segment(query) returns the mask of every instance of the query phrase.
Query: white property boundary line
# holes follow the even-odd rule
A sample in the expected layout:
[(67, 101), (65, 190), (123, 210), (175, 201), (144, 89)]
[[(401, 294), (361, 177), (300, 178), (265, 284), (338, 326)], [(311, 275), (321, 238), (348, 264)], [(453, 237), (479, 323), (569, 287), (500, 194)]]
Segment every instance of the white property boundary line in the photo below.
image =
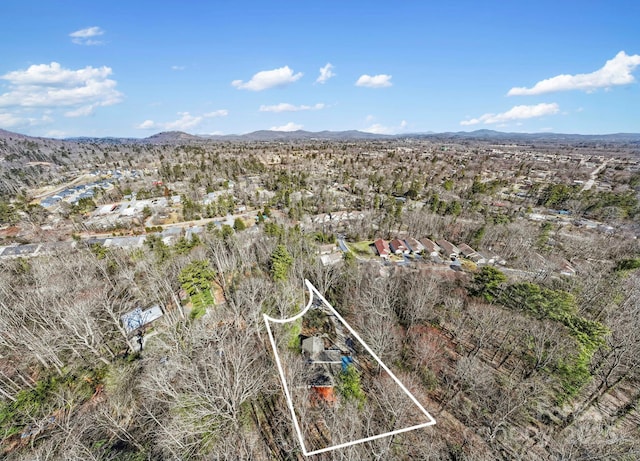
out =
[[(309, 281), (305, 279), (305, 283), (309, 291), (309, 301), (305, 308), (298, 314), (290, 318), (284, 319), (276, 319), (264, 314), (263, 315), (271, 344), (273, 349), (276, 362), (295, 429), (304, 455), (308, 456), (347, 447), (358, 444), (422, 428), (436, 424), (435, 420), (426, 410), (412, 394), (360, 337), (355, 331), (333, 307), (318, 291)], [(339, 321), (343, 323), (349, 331), (364, 347), (409, 397), (413, 402), (429, 420), (428, 422), (389, 432), (309, 452), (307, 451), (288, 387), (283, 369), (269, 322), (283, 324), (292, 322), (302, 317), (311, 307), (313, 302), (314, 294), (318, 296), (324, 303), (329, 308)]]

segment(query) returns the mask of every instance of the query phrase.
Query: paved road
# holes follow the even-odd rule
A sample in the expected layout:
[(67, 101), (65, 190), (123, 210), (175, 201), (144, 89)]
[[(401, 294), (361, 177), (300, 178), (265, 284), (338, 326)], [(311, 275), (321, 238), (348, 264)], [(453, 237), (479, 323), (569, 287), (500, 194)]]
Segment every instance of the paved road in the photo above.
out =
[(604, 161), (603, 163), (594, 170), (592, 172), (590, 175), (590, 179), (585, 183), (582, 189), (582, 191), (586, 191), (591, 189), (595, 183), (598, 174), (606, 167), (608, 161)]
[(350, 251), (345, 242), (344, 239), (340, 238), (337, 239), (337, 240), (339, 248), (345, 253), (349, 252)]

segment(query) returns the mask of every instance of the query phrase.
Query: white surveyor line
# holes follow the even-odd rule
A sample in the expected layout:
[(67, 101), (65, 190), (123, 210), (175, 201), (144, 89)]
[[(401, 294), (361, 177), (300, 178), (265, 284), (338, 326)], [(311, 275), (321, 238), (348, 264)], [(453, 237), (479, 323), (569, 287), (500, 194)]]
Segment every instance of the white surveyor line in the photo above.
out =
[[(355, 331), (309, 281), (305, 279), (305, 283), (310, 292), (308, 305), (298, 314), (292, 317), (285, 319), (276, 319), (264, 314), (263, 315), (271, 344), (273, 349), (276, 362), (283, 386), (286, 398), (291, 414), (295, 430), (299, 439), (303, 454), (307, 456), (313, 455), (354, 445), (422, 428), (436, 424), (435, 420), (395, 375), (370, 348)], [(376, 435), (309, 452), (307, 451), (287, 383), (286, 379), (269, 322), (281, 324), (289, 323), (300, 319), (312, 306), (314, 295), (321, 299), (325, 305), (349, 331), (363, 346), (366, 350), (380, 365), (408, 396), (412, 401), (426, 417), (428, 421), (424, 423), (389, 432)]]

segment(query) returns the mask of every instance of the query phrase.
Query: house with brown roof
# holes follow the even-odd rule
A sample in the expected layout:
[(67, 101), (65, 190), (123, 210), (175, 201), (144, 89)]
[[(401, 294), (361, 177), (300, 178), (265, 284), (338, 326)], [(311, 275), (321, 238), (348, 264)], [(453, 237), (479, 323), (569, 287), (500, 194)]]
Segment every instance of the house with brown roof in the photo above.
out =
[(398, 255), (407, 254), (411, 253), (410, 252), (410, 251), (404, 243), (403, 241), (396, 238), (389, 242), (389, 246), (392, 252)]
[(444, 239), (436, 240), (437, 245), (440, 246), (445, 256), (450, 258), (457, 257), (460, 253), (460, 249), (450, 242)]
[(423, 245), (425, 252), (429, 253), (432, 256), (438, 256), (438, 253), (439, 255), (441, 249), (436, 243), (431, 240), (427, 238), (422, 238), (424, 239), (420, 239), (420, 243)]
[(424, 246), (417, 240), (416, 239), (411, 237), (407, 237), (404, 241), (404, 242), (406, 246), (411, 252), (415, 254), (420, 253), (424, 250)]
[(385, 240), (381, 239), (378, 239), (374, 241), (374, 246), (376, 250), (376, 251), (381, 258), (388, 259), (390, 254), (390, 250), (389, 245)]
[(467, 258), (475, 253), (478, 253), (474, 249), (467, 244), (463, 243), (458, 245), (458, 249), (459, 249), (462, 256), (467, 257)]
[(462, 256), (472, 261), (477, 264), (487, 264), (487, 258), (475, 250), (466, 243), (458, 244), (458, 248)]

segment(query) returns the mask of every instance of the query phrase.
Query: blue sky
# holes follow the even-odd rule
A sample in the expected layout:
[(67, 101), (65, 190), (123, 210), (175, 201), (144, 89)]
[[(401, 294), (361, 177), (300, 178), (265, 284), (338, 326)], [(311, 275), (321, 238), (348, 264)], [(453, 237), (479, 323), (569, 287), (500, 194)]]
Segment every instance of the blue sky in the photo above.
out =
[(358, 130), (385, 133), (464, 131), (494, 129), (499, 131), (589, 133), (640, 132), (640, 1), (565, 0), (525, 2), (485, 1), (430, 2), (422, 1), (258, 1), (230, 2), (202, 1), (2, 0), (0, 36), (0, 128), (38, 136), (122, 136), (145, 137), (160, 131), (179, 130), (197, 134), (245, 133), (261, 129)]

